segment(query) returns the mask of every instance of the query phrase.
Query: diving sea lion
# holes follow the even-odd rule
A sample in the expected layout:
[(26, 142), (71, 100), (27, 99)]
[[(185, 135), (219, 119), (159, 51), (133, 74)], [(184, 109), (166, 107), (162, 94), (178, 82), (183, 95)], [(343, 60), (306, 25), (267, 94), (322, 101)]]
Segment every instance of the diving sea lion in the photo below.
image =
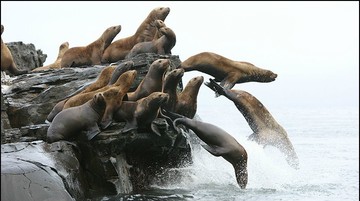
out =
[(109, 63), (116, 62), (120, 60), (123, 60), (128, 53), (133, 47), (136, 44), (140, 42), (149, 41), (153, 40), (155, 34), (157, 29), (155, 25), (155, 20), (161, 19), (163, 22), (168, 15), (170, 11), (170, 7), (159, 7), (152, 10), (140, 25), (134, 34), (131, 36), (117, 40), (110, 44), (108, 48), (106, 48), (102, 57), (102, 63)]
[(61, 68), (61, 61), (64, 54), (69, 48), (69, 43), (67, 42), (65, 42), (61, 44), (59, 48), (59, 52), (57, 58), (54, 63), (44, 66), (33, 69), (32, 72), (46, 70), (53, 69), (57, 69)]
[(153, 128), (152, 121), (157, 117), (159, 112), (159, 108), (168, 100), (169, 96), (167, 93), (159, 92), (154, 92), (149, 95), (136, 101), (123, 101), (121, 107), (114, 113), (113, 118), (114, 120), (119, 122), (123, 121), (127, 122), (125, 126), (122, 130), (122, 132), (127, 132), (134, 129), (148, 129), (150, 126), (154, 133), (160, 136), (161, 135), (157, 130)]
[(87, 139), (90, 140), (100, 132), (97, 122), (101, 119), (106, 106), (106, 102), (102, 93), (97, 93), (93, 98), (84, 104), (79, 106), (70, 108), (63, 110), (54, 118), (47, 131), (47, 142), (52, 143), (61, 140), (69, 140), (79, 135), (79, 133), (83, 131), (87, 131)]
[(128, 91), (132, 84), (135, 79), (137, 72), (136, 70), (131, 70), (124, 73), (118, 78), (117, 82), (112, 85), (107, 85), (99, 89), (85, 93), (78, 94), (68, 99), (65, 103), (63, 109), (76, 106), (81, 105), (85, 103), (93, 97), (96, 93), (103, 92), (114, 86), (119, 88), (119, 91)]
[(162, 108), (169, 111), (174, 112), (178, 97), (177, 88), (178, 85), (180, 81), (184, 74), (184, 69), (174, 69), (167, 74), (166, 73), (163, 83), (162, 92), (169, 94), (169, 98), (167, 102), (164, 104), (163, 104)]
[(159, 31), (162, 35), (161, 37), (155, 40), (137, 43), (130, 51), (126, 56), (126, 59), (134, 57), (139, 54), (142, 53), (153, 53), (163, 55), (167, 54), (171, 54), (171, 49), (175, 46), (176, 42), (176, 36), (172, 29), (168, 27), (161, 27)]
[[(19, 75), (24, 74), (28, 72), (27, 70), (22, 70), (18, 69), (15, 63), (11, 52), (7, 46), (3, 41), (1, 36), (1, 66), (1, 71), (8, 71), (10, 74), (15, 75)], [(2, 24), (1, 27), (1, 34), (2, 36), (2, 34), (4, 30), (4, 26)]]
[(241, 189), (247, 188), (246, 187), (248, 179), (247, 164), (248, 157), (245, 148), (241, 145), (238, 142), (235, 138), (224, 130), (212, 124), (192, 119), (176, 114), (162, 110), (168, 115), (175, 119), (173, 123), (175, 127), (180, 124), (192, 130), (206, 145), (200, 145), (205, 149), (213, 155), (219, 157), (217, 156), (222, 156), (226, 160), (232, 164), (234, 168), (237, 182)]
[(183, 91), (178, 94), (178, 96), (175, 108), (175, 113), (177, 113), (184, 116), (192, 119), (195, 115), (197, 110), (197, 98), (199, 90), (204, 80), (204, 76), (198, 76), (193, 78), (188, 82)]
[(239, 90), (230, 90), (223, 87), (217, 84), (214, 80), (210, 79), (210, 82), (205, 83), (207, 86), (221, 95), (223, 95), (233, 102), (237, 108), (243, 115), (254, 133), (249, 136), (249, 139), (256, 141), (257, 143), (265, 146), (267, 145), (271, 145), (278, 148), (286, 157), (286, 160), (289, 165), (296, 169), (300, 168), (299, 167), (299, 160), (294, 148), (284, 128), (280, 125), (277, 122), (263, 104), (255, 97), (249, 93), (245, 91)]
[(134, 92), (130, 92), (127, 94), (129, 102), (130, 101), (135, 101), (149, 95), (153, 92), (158, 91), (160, 92), (162, 89), (163, 79), (164, 75), (170, 64), (170, 61), (167, 59), (157, 59), (151, 64), (147, 73)]
[(101, 64), (101, 59), (105, 49), (107, 48), (115, 37), (120, 31), (121, 29), (121, 25), (117, 25), (119, 26), (114, 26), (107, 28), (99, 38), (93, 42), (86, 46), (77, 47), (73, 47), (67, 50), (63, 56), (62, 60), (61, 61), (61, 68), (66, 67), (74, 67), (96, 65)]
[(222, 82), (219, 84), (226, 89), (230, 89), (237, 83), (252, 82), (250, 81), (259, 82), (273, 82), (278, 75), (269, 70), (262, 69), (250, 63), (246, 62), (235, 61), (214, 53), (210, 52), (203, 52), (198, 54), (197, 54), (190, 57), (183, 62), (181, 64), (178, 68), (183, 68), (186, 72), (190, 71), (195, 70), (208, 74), (214, 77), (216, 82)]

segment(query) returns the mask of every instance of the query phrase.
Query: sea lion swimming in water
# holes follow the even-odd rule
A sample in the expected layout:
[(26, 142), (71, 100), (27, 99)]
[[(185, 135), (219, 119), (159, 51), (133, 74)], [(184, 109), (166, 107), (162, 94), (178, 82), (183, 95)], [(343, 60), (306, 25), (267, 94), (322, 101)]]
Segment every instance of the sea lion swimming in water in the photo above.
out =
[(249, 93), (245, 91), (239, 90), (230, 90), (223, 87), (219, 85), (212, 79), (209, 80), (211, 81), (204, 84), (221, 95), (223, 95), (233, 102), (238, 109), (243, 115), (254, 133), (249, 136), (249, 139), (255, 141), (259, 144), (266, 146), (267, 145), (271, 145), (277, 148), (284, 154), (285, 154), (287, 163), (293, 168), (298, 169), (299, 167), (299, 160), (294, 148), (284, 128), (280, 125), (277, 122), (263, 104), (255, 97)]

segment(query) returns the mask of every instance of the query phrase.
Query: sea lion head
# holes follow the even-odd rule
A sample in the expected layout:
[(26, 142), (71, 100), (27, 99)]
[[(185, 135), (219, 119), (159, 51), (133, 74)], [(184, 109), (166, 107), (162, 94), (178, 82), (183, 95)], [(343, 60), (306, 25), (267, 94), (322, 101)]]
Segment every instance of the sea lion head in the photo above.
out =
[(101, 116), (102, 116), (104, 111), (106, 107), (106, 104), (105, 97), (104, 97), (102, 92), (100, 92), (95, 94), (92, 100), (92, 105), (95, 111)]
[(121, 25), (116, 25), (118, 26), (112, 26), (106, 29), (102, 36), (102, 37), (105, 41), (104, 40), (105, 44), (105, 48), (108, 47), (116, 36), (121, 30)]
[(159, 106), (162, 105), (162, 104), (167, 102), (169, 98), (169, 94), (162, 92), (153, 92), (153, 93), (149, 95), (149, 96), (151, 100), (149, 104), (151, 105), (155, 105)]
[(154, 21), (155, 20), (159, 19), (163, 21), (164, 21), (168, 15), (170, 11), (170, 8), (168, 7), (158, 7), (154, 9), (150, 12), (150, 14), (148, 15), (153, 16)]

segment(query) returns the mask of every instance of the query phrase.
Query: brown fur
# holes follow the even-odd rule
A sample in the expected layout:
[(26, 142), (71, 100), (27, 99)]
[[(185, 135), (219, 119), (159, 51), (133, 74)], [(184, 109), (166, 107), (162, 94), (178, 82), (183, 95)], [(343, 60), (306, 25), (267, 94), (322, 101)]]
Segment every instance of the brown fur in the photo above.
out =
[(47, 142), (50, 143), (61, 140), (70, 140), (77, 137), (83, 131), (87, 131), (88, 140), (90, 140), (96, 135), (101, 132), (97, 124), (101, 118), (103, 114), (106, 107), (106, 103), (105, 98), (101, 93), (98, 93), (90, 100), (84, 104), (76, 107), (66, 109), (62, 111), (57, 115), (55, 117), (53, 121), (50, 125), (47, 131)]
[(106, 29), (101, 36), (101, 37), (96, 40), (88, 45), (87, 46), (75, 47), (68, 49), (63, 56), (61, 63), (61, 67), (76, 67), (83, 66), (96, 65), (101, 64), (101, 59), (105, 49), (109, 46), (115, 37), (121, 30), (121, 25), (117, 25), (119, 26), (113, 26)]
[(163, 35), (160, 31), (160, 30), (162, 27), (166, 27), (166, 23), (165, 25), (164, 21), (160, 20), (155, 20), (155, 25), (157, 29), (156, 28), (156, 32), (154, 36), (153, 40), (157, 40), (158, 39)]
[(131, 58), (141, 53), (153, 53), (162, 55), (167, 54), (171, 54), (171, 49), (175, 46), (176, 42), (176, 36), (172, 29), (168, 27), (161, 27), (159, 31), (162, 35), (161, 37), (155, 40), (144, 42), (137, 43), (131, 50), (126, 57), (127, 58)]
[(195, 115), (197, 110), (197, 98), (199, 91), (200, 88), (204, 80), (204, 76), (198, 76), (193, 78), (188, 82), (186, 86), (182, 92), (178, 94), (178, 96), (175, 108), (175, 113), (177, 113), (184, 116), (192, 119)]
[[(1, 36), (1, 66), (1, 71), (8, 71), (10, 74), (15, 75), (19, 75), (24, 74), (28, 72), (27, 70), (22, 70), (18, 69), (15, 63), (11, 52), (7, 46), (3, 41)], [(1, 34), (2, 36), (2, 34), (4, 30), (4, 26), (2, 24), (1, 27)]]
[(170, 62), (168, 59), (160, 59), (156, 60), (151, 64), (147, 73), (134, 92), (130, 92), (126, 95), (128, 95), (128, 100), (133, 101), (140, 99), (149, 95), (153, 92), (160, 91), (162, 90), (163, 78), (165, 73), (169, 66)]
[(129, 90), (136, 76), (137, 72), (136, 70), (131, 70), (124, 73), (118, 78), (117, 82), (112, 85), (107, 85), (101, 88), (94, 91), (91, 91), (86, 93), (78, 94), (68, 99), (64, 105), (64, 109), (84, 104), (86, 102), (92, 98), (96, 93), (103, 92), (114, 86), (119, 87), (119, 91), (120, 90), (124, 91), (125, 89)]
[(126, 124), (122, 132), (126, 132), (135, 129), (142, 128), (149, 129), (151, 123), (158, 115), (160, 106), (167, 101), (169, 97), (168, 94), (161, 92), (154, 92), (149, 95), (136, 101), (123, 101), (122, 105), (114, 114), (114, 120), (119, 122), (126, 121)]
[(33, 69), (32, 72), (46, 70), (53, 69), (57, 69), (61, 68), (61, 61), (64, 54), (69, 48), (69, 43), (67, 42), (65, 42), (61, 44), (59, 48), (59, 52), (57, 58), (54, 63), (44, 66)]
[(286, 160), (290, 166), (295, 168), (299, 168), (299, 160), (294, 148), (284, 128), (275, 120), (271, 114), (263, 104), (255, 97), (249, 93), (245, 91), (241, 90), (231, 90), (223, 88), (214, 81), (210, 80), (206, 85), (213, 90), (226, 97), (234, 103), (238, 110), (242, 113), (249, 125), (253, 132), (253, 134), (249, 136), (249, 139), (253, 140), (260, 144), (265, 146), (270, 145), (276, 147), (286, 156)]
[(166, 110), (173, 112), (177, 103), (178, 96), (177, 91), (177, 87), (180, 81), (184, 74), (184, 70), (182, 69), (175, 69), (166, 74), (165, 78), (163, 82), (162, 92), (169, 94), (169, 98), (167, 102), (161, 107)]
[(221, 82), (220, 85), (227, 89), (231, 89), (236, 83), (241, 83), (253, 81), (258, 82), (273, 82), (278, 75), (269, 70), (262, 69), (250, 63), (246, 62), (235, 61), (214, 53), (208, 52), (203, 52), (198, 54), (197, 54), (190, 57), (180, 64), (179, 68), (184, 68), (185, 72), (195, 70), (208, 74), (214, 77), (216, 82)]
[(171, 9), (167, 7), (159, 7), (152, 10), (145, 19), (140, 25), (135, 33), (131, 36), (117, 40), (110, 44), (110, 45), (104, 52), (102, 59), (102, 63), (109, 63), (116, 62), (125, 58), (125, 57), (133, 47), (136, 44), (140, 42), (149, 41), (153, 40), (155, 34), (157, 29), (155, 25), (155, 20), (161, 19), (160, 20), (164, 21)]

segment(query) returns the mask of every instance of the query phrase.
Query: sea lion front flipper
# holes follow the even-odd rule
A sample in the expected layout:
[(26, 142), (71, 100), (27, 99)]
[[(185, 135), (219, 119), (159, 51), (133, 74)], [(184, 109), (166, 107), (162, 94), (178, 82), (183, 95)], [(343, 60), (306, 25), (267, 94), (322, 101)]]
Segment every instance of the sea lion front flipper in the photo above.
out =
[(97, 124), (95, 124), (87, 130), (86, 134), (87, 138), (89, 141), (95, 137), (95, 136), (101, 132)]
[(216, 156), (221, 156), (226, 153), (226, 150), (224, 148), (213, 145), (210, 146), (205, 144), (201, 144), (201, 146), (213, 155)]
[(226, 89), (232, 89), (236, 83), (237, 81), (237, 75), (234, 73), (229, 73), (228, 76), (227, 76), (221, 81), (220, 85), (224, 87)]
[(130, 121), (126, 121), (126, 125), (124, 127), (121, 131), (121, 133), (124, 133), (138, 128), (136, 119), (134, 118)]

